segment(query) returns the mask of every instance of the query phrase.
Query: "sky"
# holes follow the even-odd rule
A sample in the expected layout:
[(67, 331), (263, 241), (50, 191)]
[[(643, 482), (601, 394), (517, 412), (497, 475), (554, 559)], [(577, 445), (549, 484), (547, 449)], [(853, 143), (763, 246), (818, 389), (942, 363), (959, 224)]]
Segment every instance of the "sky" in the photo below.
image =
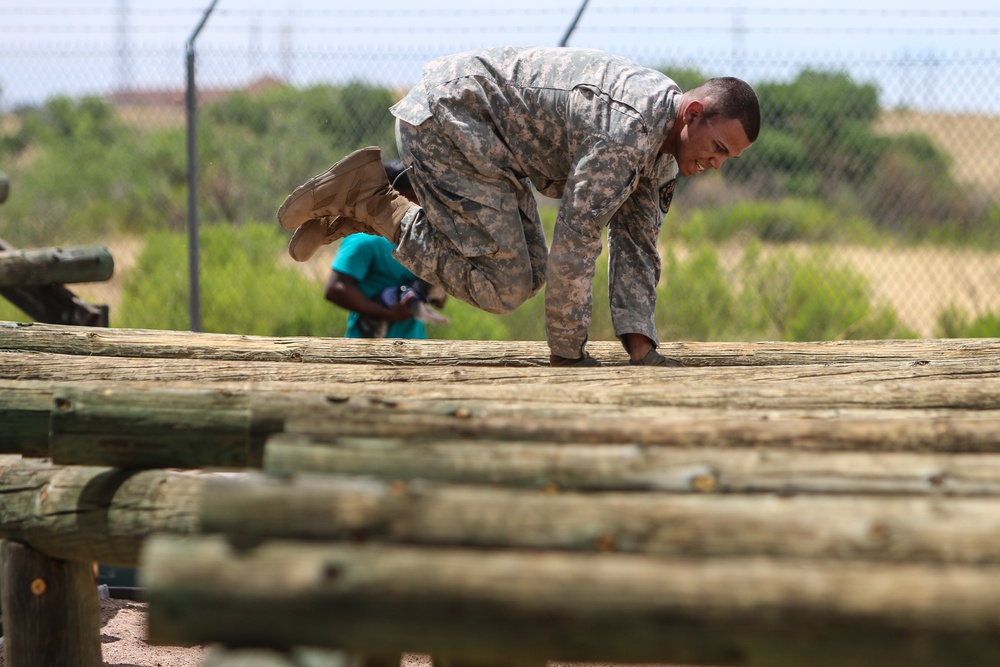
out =
[[(894, 83), (886, 85), (885, 104), (968, 108), (1000, 115), (1000, 46), (1000, 6), (993, 2), (954, 0), (795, 2), (768, 0), (736, 0), (680, 6), (660, 0), (588, 0), (568, 44), (617, 52), (652, 66), (694, 64), (711, 75), (732, 74), (754, 81), (787, 78), (806, 66), (843, 66), (862, 79), (894, 75)], [(205, 55), (204, 80), (221, 84), (267, 71), (303, 84), (325, 79), (384, 78), (388, 84), (403, 86), (414, 83), (423, 60), (446, 53), (500, 44), (558, 45), (580, 8), (583, 0), (417, 1), (218, 0), (196, 42), (197, 53)], [(41, 100), (54, 94), (88, 94), (123, 85), (142, 87), (183, 85), (183, 50), (212, 0), (0, 0), (0, 109)], [(212, 51), (229, 53), (228, 60), (210, 61)]]

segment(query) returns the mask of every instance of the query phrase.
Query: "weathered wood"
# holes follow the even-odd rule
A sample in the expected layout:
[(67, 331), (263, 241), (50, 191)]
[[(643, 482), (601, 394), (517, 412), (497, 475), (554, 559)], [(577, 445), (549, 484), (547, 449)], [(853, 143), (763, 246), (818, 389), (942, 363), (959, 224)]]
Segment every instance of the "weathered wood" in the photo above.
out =
[(1000, 495), (1000, 455), (860, 451), (844, 452), (800, 451), (774, 447), (733, 448), (640, 446), (635, 444), (608, 445), (577, 443), (516, 442), (479, 439), (473, 441), (420, 438), (361, 438), (278, 433), (268, 438), (263, 468), (271, 474), (322, 473), (372, 476), (387, 480), (423, 479), (470, 484), (486, 484), (545, 489), (604, 491), (667, 491), (675, 493), (878, 494), (980, 496)]
[[(475, 341), (319, 338), (315, 337), (270, 337), (131, 329), (111, 329), (101, 332), (38, 324), (0, 323), (0, 348), (83, 355), (249, 361), (310, 362), (348, 364), (515, 366), (548, 366), (548, 349), (543, 341)], [(1000, 338), (968, 339), (814, 342), (808, 343), (771, 342), (733, 343), (664, 342), (660, 351), (693, 366), (709, 365), (736, 366), (936, 360), (975, 358), (996, 359), (1000, 352)], [(592, 354), (610, 364), (625, 364), (627, 360), (618, 341), (592, 341), (587, 345)], [(31, 336), (18, 336), (25, 326), (31, 326)]]
[(97, 588), (89, 563), (71, 562), (52, 558), (27, 546), (7, 541), (0, 541), (0, 560), (2, 564), (2, 606), (4, 614), (3, 632), (5, 664), (15, 667), (99, 667), (103, 665), (99, 632), (100, 627)]
[(995, 499), (846, 496), (688, 495), (653, 493), (543, 493), (512, 489), (322, 476), (304, 476), (280, 480), (254, 475), (236, 479), (208, 479), (205, 485), (200, 526), (204, 533), (218, 533), (254, 543), (269, 539), (337, 540), (501, 549), (627, 552), (699, 557), (746, 557), (762, 555), (814, 559), (825, 562), (856, 559), (905, 563), (933, 562), (1000, 565), (1000, 520)]
[(54, 391), (49, 453), (54, 462), (65, 464), (93, 464), (137, 468), (178, 467), (260, 467), (261, 455), (259, 450), (249, 452), (250, 438), (249, 412), (246, 395), (223, 392), (161, 389), (157, 391), (107, 389), (103, 390), (66, 387)]
[(0, 381), (0, 431), (3, 435), (0, 439), (0, 454), (19, 454), (32, 457), (48, 457), (49, 427), (52, 404), (53, 383), (41, 381)]
[(585, 369), (535, 368), (467, 368), (363, 366), (264, 362), (201, 361), (178, 358), (167, 364), (155, 359), (80, 356), (0, 351), (0, 379), (33, 380), (73, 383), (92, 382), (255, 383), (310, 385), (333, 399), (364, 395), (387, 398), (415, 398), (441, 400), (538, 401), (579, 405), (674, 406), (762, 409), (805, 408), (822, 409), (880, 407), (972, 409), (1000, 410), (1000, 363), (958, 360), (917, 365), (895, 362), (874, 364), (750, 367), (738, 370), (719, 368), (659, 369), (624, 367)]
[(0, 250), (0, 287), (4, 288), (37, 286), (57, 284), (97, 282), (108, 280), (113, 275), (114, 261), (110, 252), (105, 246), (82, 246), (78, 247), (28, 249), (22, 250)]
[(341, 436), (450, 439), (463, 438), (542, 442), (657, 444), (686, 447), (745, 447), (766, 446), (821, 450), (872, 448), (885, 451), (1000, 452), (1000, 432), (994, 412), (967, 417), (912, 417), (906, 420), (864, 417), (788, 418), (772, 413), (765, 419), (730, 418), (725, 413), (663, 416), (645, 415), (639, 420), (631, 411), (590, 412), (590, 416), (561, 414), (557, 408), (544, 414), (482, 416), (460, 408), (442, 414), (439, 406), (357, 401), (331, 401), (319, 394), (283, 395), (274, 393), (168, 389), (97, 389), (64, 385), (54, 390), (48, 453), (56, 463), (148, 468), (155, 467), (260, 467), (263, 441), (268, 434), (283, 430), (315, 435), (336, 434)]
[[(604, 404), (551, 404), (543, 407), (505, 403), (496, 414), (483, 414), (463, 406), (445, 405), (432, 401), (402, 402), (343, 399), (316, 393), (229, 390), (156, 389), (129, 387), (96, 390), (92, 383), (82, 386), (61, 384), (54, 387), (47, 453), (57, 463), (145, 468), (158, 467), (260, 467), (264, 439), (281, 430), (319, 436), (328, 435), (389, 438), (496, 439), (509, 441), (653, 444), (689, 447), (743, 447), (768, 446), (823, 450), (871, 448), (886, 451), (992, 452), (1000, 450), (999, 412), (991, 410), (941, 416), (908, 412), (905, 419), (860, 413), (844, 417), (834, 411), (826, 415), (793, 416), (774, 410), (758, 415), (701, 410), (696, 412), (644, 410)], [(38, 393), (28, 396), (25, 405), (1, 405), (20, 435), (7, 446), (7, 452), (38, 453), (42, 419), (48, 417), (37, 409)], [(29, 443), (22, 450), (14, 449), (21, 441)]]
[[(693, 420), (833, 419), (855, 419), (923, 420), (938, 418), (1000, 418), (1000, 411), (987, 410), (989, 390), (973, 382), (884, 384), (870, 393), (829, 389), (834, 396), (843, 396), (844, 404), (823, 405), (824, 394), (802, 386), (804, 395), (791, 395), (786, 402), (760, 383), (744, 385), (734, 392), (732, 386), (657, 386), (655, 391), (602, 393), (596, 388), (585, 393), (561, 388), (557, 392), (527, 384), (516, 387), (501, 386), (394, 383), (371, 385), (316, 384), (305, 382), (209, 382), (118, 379), (113, 385), (117, 391), (166, 392), (160, 406), (168, 409), (172, 393), (216, 391), (233, 398), (242, 394), (249, 398), (251, 451), (259, 451), (268, 435), (283, 430), (287, 421), (297, 415), (323, 414), (328, 405), (342, 404), (348, 414), (373, 408), (438, 415), (552, 419), (569, 422), (580, 417), (618, 419), (626, 409), (629, 420), (638, 421), (684, 417)], [(106, 381), (90, 378), (65, 382), (58, 380), (0, 380), (0, 426), (7, 437), (0, 439), (0, 453), (16, 453), (28, 456), (47, 456), (53, 394), (60, 387), (106, 391)], [(845, 404), (859, 392), (873, 398), (867, 405)], [(949, 400), (966, 407), (948, 407), (940, 404)], [(579, 402), (567, 401), (567, 396), (578, 396)]]
[[(54, 325), (72, 325), (86, 327), (107, 327), (109, 322), (109, 312), (106, 306), (92, 305), (77, 296), (63, 285), (46, 285), (27, 287), (0, 288), (0, 296), (5, 298), (29, 316), (37, 321)], [(0, 238), (0, 251), (11, 251), (16, 250), (12, 245)], [(18, 325), (7, 322), (4, 326)]]
[(287, 431), (313, 435), (336, 434), (340, 436), (457, 439), (490, 439), (533, 442), (664, 445), (683, 447), (781, 447), (820, 451), (857, 450), (942, 452), (1000, 452), (1000, 430), (996, 417), (936, 418), (901, 420), (860, 418), (848, 419), (794, 419), (771, 418), (757, 421), (674, 417), (636, 421), (623, 414), (617, 419), (576, 417), (570, 422), (553, 417), (482, 417), (474, 415), (444, 415), (383, 411), (379, 413), (357, 410), (348, 413), (330, 410), (305, 417), (292, 417), (284, 424)]
[(149, 591), (149, 630), (152, 641), (168, 644), (217, 642), (266, 647), (301, 645), (332, 646), (348, 650), (419, 651), (437, 656), (611, 662), (660, 662), (786, 666), (929, 667), (944, 664), (995, 666), (1000, 657), (994, 631), (1000, 621), (1000, 569), (989, 567), (856, 563), (820, 563), (790, 559), (742, 558), (697, 560), (618, 554), (585, 554), (334, 545), (272, 541), (253, 549), (233, 549), (224, 538), (152, 538), (144, 551), (142, 578)]
[(55, 466), (47, 462), (11, 456), (0, 456), (0, 537), (19, 541), (52, 557), (87, 563), (95, 561), (111, 565), (136, 567), (142, 542), (155, 532), (188, 533), (195, 531), (204, 476), (166, 471), (131, 471), (111, 468)]

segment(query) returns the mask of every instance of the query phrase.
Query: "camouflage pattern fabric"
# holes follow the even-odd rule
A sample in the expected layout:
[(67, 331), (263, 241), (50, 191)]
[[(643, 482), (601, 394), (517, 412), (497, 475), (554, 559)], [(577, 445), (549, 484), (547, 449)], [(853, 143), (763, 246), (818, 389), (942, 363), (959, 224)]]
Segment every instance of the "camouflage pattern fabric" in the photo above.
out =
[[(681, 91), (667, 76), (608, 53), (575, 48), (498, 48), (437, 59), (425, 65), (421, 82), (394, 107), (399, 149), (422, 207), (407, 212), (395, 256), (418, 276), (445, 287), (450, 294), (490, 312), (510, 312), (546, 284), (546, 334), (552, 354), (574, 359), (582, 356), (592, 313), (591, 285), (602, 246), (602, 230), (608, 226), (610, 298), (615, 334), (641, 333), (658, 342), (653, 319), (660, 262), (656, 242), (678, 169), (673, 157), (658, 152), (674, 122)], [(547, 247), (530, 187), (561, 200), (550, 251)]]

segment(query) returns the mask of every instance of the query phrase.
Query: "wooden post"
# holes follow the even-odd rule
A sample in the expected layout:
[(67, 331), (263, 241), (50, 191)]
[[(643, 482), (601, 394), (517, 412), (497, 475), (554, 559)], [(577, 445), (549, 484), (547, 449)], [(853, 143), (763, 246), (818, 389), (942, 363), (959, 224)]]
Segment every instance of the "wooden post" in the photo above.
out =
[(103, 246), (85, 246), (79, 247), (0, 251), (0, 288), (39, 286), (55, 284), (96, 282), (108, 280), (113, 275), (114, 263), (109, 250)]
[(0, 545), (2, 561), (2, 605), (4, 616), (4, 640), (5, 664), (15, 667), (99, 667), (103, 665), (99, 632), (99, 607), (97, 589), (90, 563), (67, 561), (51, 558), (26, 546), (4, 540)]

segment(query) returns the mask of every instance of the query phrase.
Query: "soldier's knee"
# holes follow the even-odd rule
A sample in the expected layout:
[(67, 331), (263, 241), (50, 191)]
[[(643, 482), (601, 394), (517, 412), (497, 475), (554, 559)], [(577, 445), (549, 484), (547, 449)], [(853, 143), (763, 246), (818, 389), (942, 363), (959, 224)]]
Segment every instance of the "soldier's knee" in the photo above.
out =
[(501, 285), (491, 283), (479, 290), (479, 297), (476, 304), (479, 308), (493, 314), (508, 314), (514, 311), (529, 298), (533, 295), (531, 282), (523, 282), (505, 283)]

